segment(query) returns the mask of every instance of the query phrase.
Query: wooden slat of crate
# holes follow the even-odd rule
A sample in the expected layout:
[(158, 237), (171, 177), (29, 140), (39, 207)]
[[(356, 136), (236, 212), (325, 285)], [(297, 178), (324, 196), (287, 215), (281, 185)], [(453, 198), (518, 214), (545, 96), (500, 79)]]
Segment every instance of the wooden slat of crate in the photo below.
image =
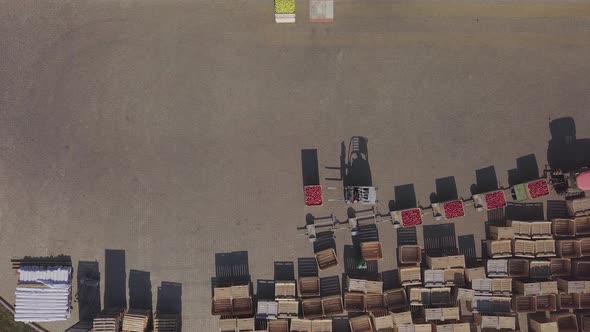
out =
[(299, 289), (298, 289), (300, 297), (312, 297), (320, 295), (320, 281), (319, 277), (300, 277), (299, 280)]
[(307, 319), (301, 319), (295, 318), (291, 320), (291, 326), (290, 331), (293, 332), (311, 332), (312, 325), (312, 321)]
[(303, 317), (307, 319), (317, 318), (323, 316), (323, 312), (322, 307), (321, 300), (318, 296), (318, 298), (307, 298), (302, 300), (302, 309)]
[(343, 303), (341, 295), (332, 295), (334, 296), (329, 296), (321, 298), (322, 307), (324, 315), (336, 315), (341, 313), (345, 310), (344, 309)]
[(373, 329), (370, 317), (368, 315), (364, 315), (362, 316), (354, 317), (349, 319), (350, 326), (351, 328), (351, 332), (369, 332), (373, 331)]
[(312, 332), (332, 332), (332, 320), (330, 319), (322, 319), (320, 320), (313, 320), (312, 323)]
[(364, 259), (368, 261), (375, 260), (380, 260), (383, 258), (383, 254), (382, 245), (380, 242), (376, 241), (370, 241), (368, 242), (362, 242), (360, 245), (361, 255)]
[(174, 314), (163, 314), (157, 313), (154, 316), (154, 332), (177, 332), (179, 325), (179, 316)]
[(267, 321), (267, 326), (268, 332), (289, 332), (289, 320), (278, 319), (276, 320), (271, 320)]
[(335, 250), (331, 248), (329, 248), (321, 251), (315, 254), (316, 260), (318, 264), (318, 268), (321, 270), (324, 270), (338, 265), (338, 263), (336, 255)]
[(280, 298), (294, 298), (296, 295), (296, 285), (295, 281), (290, 281), (288, 282), (275, 282), (275, 298), (279, 299)]
[(147, 328), (149, 313), (149, 311), (141, 310), (135, 310), (131, 309), (123, 315), (123, 319), (122, 330), (126, 332), (144, 332)]
[(354, 312), (361, 312), (365, 311), (365, 304), (364, 299), (365, 301), (364, 294), (360, 293), (346, 292), (344, 296), (344, 306), (347, 311)]
[(365, 293), (367, 290), (367, 280), (361, 279), (356, 279), (348, 277), (347, 278), (347, 290), (350, 292), (361, 292)]

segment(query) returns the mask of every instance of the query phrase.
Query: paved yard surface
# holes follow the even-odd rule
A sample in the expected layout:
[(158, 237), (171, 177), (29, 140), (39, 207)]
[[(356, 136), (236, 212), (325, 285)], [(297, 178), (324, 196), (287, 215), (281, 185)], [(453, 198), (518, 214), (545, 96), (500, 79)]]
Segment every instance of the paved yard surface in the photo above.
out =
[[(516, 167), (516, 159), (533, 153), (540, 168), (545, 165), (549, 118), (572, 116), (576, 120), (578, 137), (590, 138), (590, 5), (586, 2), (405, 1), (337, 1), (334, 24), (308, 23), (307, 1), (298, 1), (296, 25), (274, 24), (272, 1), (34, 1), (0, 0), (0, 223), (0, 295), (13, 302), (16, 279), (8, 261), (12, 256), (70, 254), (76, 267), (79, 260), (97, 260), (104, 277), (105, 249), (125, 249), (125, 270), (149, 271), (154, 304), (161, 281), (181, 282), (184, 331), (215, 331), (217, 320), (209, 315), (210, 279), (215, 274), (214, 253), (248, 250), (252, 279), (273, 277), (273, 262), (312, 255), (312, 245), (295, 235), (307, 212), (319, 215), (331, 212), (345, 220), (346, 206), (332, 202), (315, 211), (303, 208), (300, 149), (318, 148), (320, 166), (339, 165), (340, 143), (355, 135), (367, 136), (373, 183), (380, 188), (378, 209), (386, 212), (395, 186), (413, 183), (418, 201), (427, 206), (437, 178), (454, 176), (459, 195), (467, 197), (477, 169), (494, 166), (499, 182), (508, 184), (507, 170)], [(470, 211), (456, 226), (456, 235), (475, 234), (476, 244), (483, 235), (484, 215)], [(379, 228), (387, 255), (379, 270), (393, 270), (395, 233), (390, 224)], [(78, 320), (76, 303), (70, 322), (46, 325), (53, 331), (61, 331)], [(350, 235), (342, 231), (337, 238), (340, 257), (343, 244), (351, 244)], [(321, 168), (321, 178), (333, 175)], [(341, 273), (335, 269), (322, 275)]]

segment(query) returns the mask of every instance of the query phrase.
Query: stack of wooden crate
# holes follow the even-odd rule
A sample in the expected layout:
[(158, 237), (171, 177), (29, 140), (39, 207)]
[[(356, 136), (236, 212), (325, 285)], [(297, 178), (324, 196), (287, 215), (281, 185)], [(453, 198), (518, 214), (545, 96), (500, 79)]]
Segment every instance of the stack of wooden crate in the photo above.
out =
[(180, 327), (180, 318), (178, 314), (161, 314), (160, 312), (156, 312), (153, 319), (154, 325), (154, 332), (178, 332)]
[(98, 316), (94, 318), (93, 323), (93, 328), (94, 332), (118, 332), (121, 328), (122, 310), (108, 310), (104, 309)]
[(130, 309), (125, 312), (123, 316), (122, 331), (127, 332), (145, 332), (147, 328), (148, 324), (149, 318), (151, 314), (149, 310), (137, 309)]

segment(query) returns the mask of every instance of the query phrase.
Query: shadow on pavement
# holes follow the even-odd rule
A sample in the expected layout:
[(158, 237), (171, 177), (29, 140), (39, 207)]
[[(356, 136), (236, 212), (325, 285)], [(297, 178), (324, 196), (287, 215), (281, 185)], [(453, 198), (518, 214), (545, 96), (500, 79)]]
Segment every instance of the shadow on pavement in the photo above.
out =
[(104, 305), (104, 309), (127, 309), (126, 284), (126, 275), (125, 254), (125, 250), (117, 250), (107, 249), (105, 252), (105, 282)]
[(98, 315), (101, 310), (100, 287), (100, 275), (98, 262), (86, 261), (78, 261), (77, 280), (77, 299), (79, 310), (79, 321), (91, 321)]

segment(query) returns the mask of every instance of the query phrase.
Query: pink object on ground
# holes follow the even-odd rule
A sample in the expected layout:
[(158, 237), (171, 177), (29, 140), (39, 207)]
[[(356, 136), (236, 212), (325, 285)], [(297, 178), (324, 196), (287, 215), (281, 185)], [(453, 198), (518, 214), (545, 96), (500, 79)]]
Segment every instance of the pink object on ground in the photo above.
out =
[(577, 185), (579, 189), (584, 190), (590, 190), (590, 171), (585, 171), (577, 176), (576, 179)]

